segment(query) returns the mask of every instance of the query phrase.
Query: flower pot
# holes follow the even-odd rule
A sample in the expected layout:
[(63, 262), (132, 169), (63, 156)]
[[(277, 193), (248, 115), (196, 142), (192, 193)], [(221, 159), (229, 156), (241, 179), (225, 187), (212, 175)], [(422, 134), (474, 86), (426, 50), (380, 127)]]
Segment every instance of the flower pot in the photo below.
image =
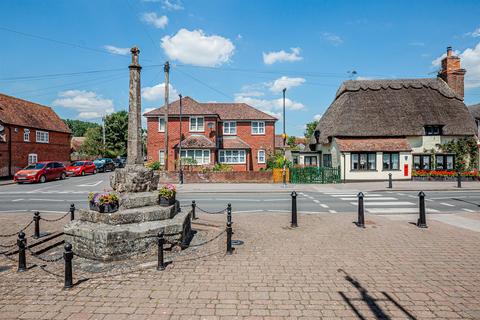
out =
[(90, 210), (93, 210), (102, 213), (112, 213), (117, 211), (119, 206), (119, 204), (118, 203), (100, 204), (97, 205), (97, 204), (90, 202), (89, 204)]
[(171, 198), (159, 197), (159, 205), (165, 207), (171, 206), (175, 204), (175, 198)]

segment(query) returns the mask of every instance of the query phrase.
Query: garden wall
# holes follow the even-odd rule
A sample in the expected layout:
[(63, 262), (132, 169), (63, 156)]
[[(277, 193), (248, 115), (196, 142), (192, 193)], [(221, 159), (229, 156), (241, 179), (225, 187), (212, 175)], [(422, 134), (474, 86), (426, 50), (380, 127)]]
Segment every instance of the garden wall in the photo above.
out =
[[(273, 183), (273, 175), (271, 171), (265, 171), (257, 172), (253, 171), (235, 172), (206, 172), (208, 173), (186, 171), (188, 172), (184, 172), (184, 183)], [(159, 171), (160, 179), (160, 183), (179, 183), (179, 172), (171, 172)]]

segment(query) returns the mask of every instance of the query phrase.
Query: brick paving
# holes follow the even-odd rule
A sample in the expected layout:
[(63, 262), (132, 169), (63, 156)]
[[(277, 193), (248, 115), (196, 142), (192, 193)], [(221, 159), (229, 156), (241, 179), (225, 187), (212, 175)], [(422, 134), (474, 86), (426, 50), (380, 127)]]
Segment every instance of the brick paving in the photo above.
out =
[[(224, 247), (224, 236), (193, 252), (192, 256), (204, 258), (172, 262), (163, 273), (151, 267), (142, 271), (85, 281), (68, 290), (62, 290), (62, 282), (37, 267), (31, 269), (24, 273), (16, 273), (15, 263), (0, 257), (0, 267), (13, 266), (8, 270), (0, 272), (0, 319), (322, 319), (480, 319), (480, 234), (430, 220), (428, 229), (419, 229), (405, 221), (397, 221), (378, 216), (367, 216), (366, 229), (355, 228), (352, 215), (300, 215), (298, 229), (289, 229), (289, 215), (271, 214), (240, 214), (234, 216), (234, 238), (245, 241), (230, 257), (217, 252)], [(8, 233), (11, 223), (22, 225), (28, 218), (13, 214), (0, 218), (0, 234)], [(201, 215), (201, 222), (223, 225), (225, 216), (215, 215)], [(51, 267), (61, 273), (61, 265)]]

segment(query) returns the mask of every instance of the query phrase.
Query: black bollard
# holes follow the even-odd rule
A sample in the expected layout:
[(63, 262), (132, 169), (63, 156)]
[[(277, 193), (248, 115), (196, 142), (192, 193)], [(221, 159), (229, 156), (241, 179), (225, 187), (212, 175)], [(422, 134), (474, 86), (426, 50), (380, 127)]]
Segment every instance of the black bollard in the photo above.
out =
[(72, 265), (73, 255), (72, 246), (70, 243), (66, 243), (64, 247), (65, 251), (63, 254), (65, 265), (64, 290), (65, 289), (72, 288), (73, 286), (73, 278)]
[(231, 205), (230, 202), (227, 206), (227, 225), (226, 229), (227, 235), (227, 254), (231, 255), (233, 253), (232, 238), (233, 233), (232, 224), (232, 212)]
[(392, 173), (390, 173), (388, 174), (389, 178), (389, 183), (388, 188), (392, 189), (393, 185), (392, 187)]
[(419, 197), (419, 218), (417, 222), (417, 227), (422, 228), (427, 228), (426, 220), (425, 203), (425, 195), (423, 191), (420, 191), (418, 195)]
[(19, 232), (17, 242), (19, 256), (18, 261), (18, 267), (17, 272), (23, 272), (27, 270), (26, 263), (26, 255), (25, 251), (27, 243), (25, 238), (25, 234), (23, 230)]
[(291, 227), (294, 228), (294, 227), (298, 227), (297, 220), (297, 194), (294, 190), (291, 194), (292, 199), (291, 218)]
[(158, 235), (158, 255), (157, 270), (161, 271), (165, 270), (164, 255), (164, 245), (165, 241), (163, 232), (159, 232)]
[(195, 200), (192, 200), (192, 220), (196, 220), (197, 219), (196, 214), (196, 204)]
[(357, 196), (358, 196), (358, 217), (357, 226), (363, 228), (365, 228), (364, 215), (364, 194), (361, 192), (359, 192)]
[(462, 181), (461, 174), (460, 170), (458, 171), (457, 172), (457, 186), (458, 188), (462, 188)]
[(72, 203), (70, 206), (70, 210), (69, 208), (70, 213), (70, 217), (71, 221), (73, 221), (75, 217), (75, 205)]
[(37, 210), (36, 212), (35, 210), (33, 219), (34, 223), (34, 234), (33, 238), (37, 239), (40, 238), (40, 214)]

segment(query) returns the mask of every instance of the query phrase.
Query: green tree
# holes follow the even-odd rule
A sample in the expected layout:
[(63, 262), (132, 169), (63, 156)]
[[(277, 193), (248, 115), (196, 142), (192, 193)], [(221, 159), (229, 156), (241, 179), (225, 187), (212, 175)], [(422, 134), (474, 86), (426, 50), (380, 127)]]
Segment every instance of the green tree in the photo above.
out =
[(81, 147), (79, 152), (87, 155), (91, 157), (95, 157), (99, 156), (103, 154), (103, 145), (102, 130), (100, 126), (94, 127), (88, 129), (85, 134), (85, 141)]
[(63, 121), (65, 122), (72, 132), (73, 136), (76, 137), (84, 137), (86, 133), (87, 130), (91, 128), (96, 128), (100, 127), (100, 125), (96, 123), (83, 121), (79, 120), (69, 119), (64, 119)]
[[(269, 156), (267, 159), (266, 164), (267, 169), (279, 168), (283, 168), (284, 161), (284, 157), (282, 153), (280, 152), (278, 152), (274, 154)], [(287, 168), (288, 167), (291, 167), (292, 163), (287, 159), (285, 159)]]
[(305, 138), (309, 139), (314, 133), (319, 122), (319, 120), (315, 120), (311, 122), (306, 124), (306, 131), (304, 132)]
[(105, 122), (106, 149), (105, 155), (110, 157), (125, 156), (127, 152), (128, 130), (128, 114), (125, 110), (106, 115)]

